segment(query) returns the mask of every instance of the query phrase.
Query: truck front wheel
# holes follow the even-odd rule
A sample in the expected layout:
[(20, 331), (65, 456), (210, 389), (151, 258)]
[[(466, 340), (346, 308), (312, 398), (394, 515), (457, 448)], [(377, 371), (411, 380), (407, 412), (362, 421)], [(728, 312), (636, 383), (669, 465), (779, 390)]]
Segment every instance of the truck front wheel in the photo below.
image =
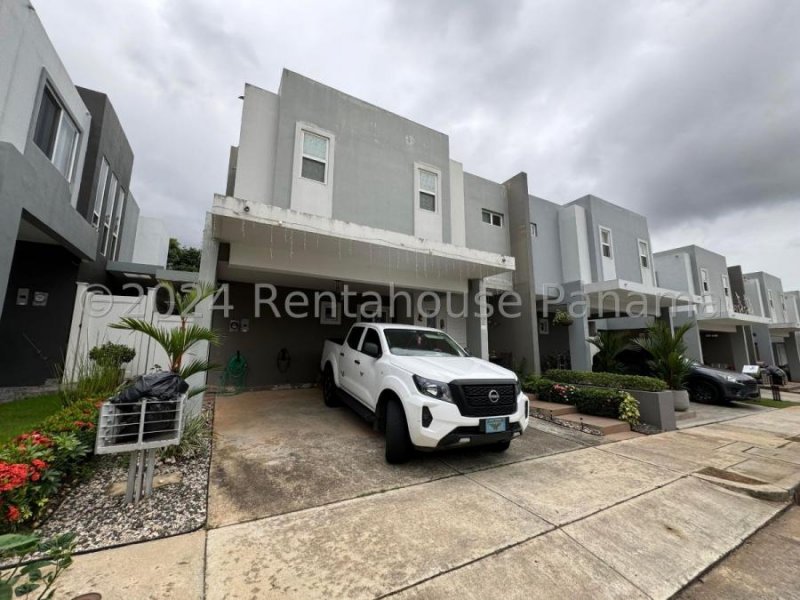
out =
[(407, 422), (403, 408), (399, 401), (393, 400), (388, 403), (386, 410), (386, 434), (385, 457), (387, 462), (391, 464), (398, 464), (406, 462), (411, 458), (413, 451), (413, 447), (409, 436)]
[(323, 400), (326, 406), (331, 407), (336, 407), (340, 406), (340, 402), (337, 396), (337, 389), (332, 369), (328, 364), (323, 372), (322, 385)]

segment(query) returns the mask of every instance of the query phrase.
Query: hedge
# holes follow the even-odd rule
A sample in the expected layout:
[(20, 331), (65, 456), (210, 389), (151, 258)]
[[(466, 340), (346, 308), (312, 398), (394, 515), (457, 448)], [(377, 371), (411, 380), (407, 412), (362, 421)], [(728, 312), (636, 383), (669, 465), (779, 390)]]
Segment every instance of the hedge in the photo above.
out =
[(530, 377), (523, 383), (523, 388), (526, 392), (535, 393), (538, 399), (542, 401), (574, 405), (578, 411), (583, 414), (618, 419), (628, 422), (633, 425), (639, 422), (639, 409), (638, 401), (625, 391), (602, 387), (575, 386), (552, 381), (546, 378), (536, 377)]
[(0, 533), (17, 530), (21, 526), (32, 523), (42, 512), (63, 483), (76, 474), (93, 451), (99, 403), (93, 400), (83, 400), (60, 410), (44, 420), (36, 430), (25, 433), (0, 446)]
[(545, 372), (544, 377), (555, 382), (577, 385), (586, 385), (596, 387), (655, 392), (667, 391), (668, 387), (665, 382), (657, 378), (632, 375), (625, 375), (602, 372), (586, 372), (556, 369), (552, 369)]

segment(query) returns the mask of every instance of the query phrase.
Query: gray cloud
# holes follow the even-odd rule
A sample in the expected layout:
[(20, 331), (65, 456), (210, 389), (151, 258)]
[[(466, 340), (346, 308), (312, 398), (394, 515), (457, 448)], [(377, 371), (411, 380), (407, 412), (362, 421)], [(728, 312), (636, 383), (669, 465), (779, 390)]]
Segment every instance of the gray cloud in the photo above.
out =
[(783, 277), (787, 288), (800, 288), (796, 224), (800, 218), (800, 63), (800, 41), (794, 30), (800, 19), (800, 3), (771, 0), (659, 2), (555, 0), (491, 2), (401, 0), (285, 3), (175, 2), (62, 3), (55, 0), (37, 0), (37, 10), (76, 83), (107, 91), (119, 112), (136, 154), (134, 192), (145, 213), (167, 217), (173, 232), (189, 243), (199, 243), (204, 211), (214, 193), (224, 189), (228, 147), (238, 140), (241, 89), (245, 81), (275, 90), (284, 66), (450, 134), (452, 154), (471, 172), (500, 181), (526, 170), (533, 193), (562, 203), (591, 192), (647, 215), (657, 244), (704, 244), (755, 270), (770, 270)]

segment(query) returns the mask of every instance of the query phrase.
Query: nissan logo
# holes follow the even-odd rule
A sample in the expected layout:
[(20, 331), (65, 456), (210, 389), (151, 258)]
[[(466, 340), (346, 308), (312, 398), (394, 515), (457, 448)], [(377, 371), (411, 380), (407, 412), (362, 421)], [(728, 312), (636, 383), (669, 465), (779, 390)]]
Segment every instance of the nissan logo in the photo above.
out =
[(491, 403), (495, 404), (499, 401), (500, 397), (500, 396), (497, 390), (492, 389), (488, 394), (488, 398)]

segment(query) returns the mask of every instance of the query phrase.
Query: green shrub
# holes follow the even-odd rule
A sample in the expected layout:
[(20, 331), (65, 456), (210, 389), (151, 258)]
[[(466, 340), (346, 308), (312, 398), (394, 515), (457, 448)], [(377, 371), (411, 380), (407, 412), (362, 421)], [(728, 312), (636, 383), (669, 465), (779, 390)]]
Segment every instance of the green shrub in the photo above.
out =
[(135, 357), (136, 353), (134, 349), (128, 346), (121, 344), (115, 344), (111, 342), (107, 342), (102, 345), (94, 347), (89, 353), (89, 358), (100, 365), (114, 367), (118, 369), (124, 364), (130, 362)]
[(37, 430), (23, 434), (0, 446), (0, 532), (13, 531), (35, 520), (65, 481), (79, 472), (93, 449), (98, 411), (96, 401), (83, 400), (61, 410), (44, 420)]
[(161, 456), (169, 458), (184, 458), (191, 459), (202, 455), (208, 450), (208, 441), (212, 435), (211, 430), (211, 425), (206, 415), (197, 415), (186, 420), (181, 439), (179, 444), (166, 447), (161, 450)]
[[(0, 573), (0, 598), (36, 598), (40, 600), (51, 600), (55, 592), (54, 585), (56, 580), (72, 563), (72, 556), (75, 546), (75, 534), (66, 533), (47, 540), (41, 540), (38, 536), (13, 534), (0, 535), (0, 563), (15, 561), (12, 567)], [(35, 557), (38, 559), (24, 566), (21, 564)]]
[(574, 405), (580, 413), (588, 415), (605, 417), (623, 420), (633, 425), (639, 423), (639, 405), (637, 400), (629, 393), (611, 388), (601, 387), (578, 386), (562, 383), (539, 377), (531, 377), (524, 382), (523, 387), (527, 392), (535, 393), (538, 399), (542, 401)]
[(577, 385), (585, 385), (597, 387), (655, 392), (668, 390), (667, 383), (657, 378), (632, 375), (623, 375), (601, 372), (586, 372), (566, 370), (552, 369), (545, 372), (546, 378), (556, 382)]
[(76, 364), (72, 373), (67, 374), (66, 378), (70, 382), (62, 384), (59, 392), (64, 406), (69, 406), (74, 403), (89, 398), (106, 398), (114, 394), (121, 384), (121, 372), (119, 367), (90, 360), (83, 360)]

